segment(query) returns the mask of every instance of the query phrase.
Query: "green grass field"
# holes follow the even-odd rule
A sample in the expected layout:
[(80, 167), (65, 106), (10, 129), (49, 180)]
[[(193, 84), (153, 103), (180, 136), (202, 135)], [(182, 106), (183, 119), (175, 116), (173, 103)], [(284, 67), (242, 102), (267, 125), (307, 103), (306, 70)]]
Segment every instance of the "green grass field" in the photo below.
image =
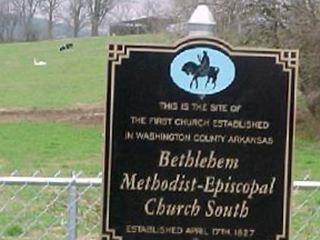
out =
[(302, 137), (297, 137), (295, 148), (294, 174), (294, 179), (300, 180), (304, 178), (305, 176), (309, 175), (311, 180), (315, 180), (320, 181), (320, 143), (318, 140)]
[[(159, 34), (157, 35), (137, 35), (118, 37), (102, 37), (58, 40), (26, 43), (0, 44), (0, 87), (1, 91), (0, 98), (0, 108), (27, 108), (36, 109), (59, 108), (76, 106), (80, 104), (98, 104), (104, 101), (105, 94), (107, 43), (113, 42), (134, 43), (169, 43), (173, 41), (174, 36)], [(39, 170), (49, 175), (58, 170), (66, 171), (83, 170), (88, 174), (97, 173), (102, 170), (102, 144), (101, 129), (48, 123), (2, 123), (0, 129), (0, 174), (8, 174), (15, 170), (30, 175), (34, 170)], [(59, 46), (67, 42), (75, 43), (72, 51), (59, 52)], [(33, 57), (48, 62), (46, 67), (38, 67), (33, 65)]]
[[(102, 102), (104, 97), (106, 64), (106, 44), (109, 42), (121, 42), (168, 43), (173, 41), (173, 36), (161, 34), (157, 35), (141, 35), (121, 37), (105, 37), (87, 38), (64, 40), (46, 41), (31, 43), (0, 44), (0, 87), (1, 91), (0, 98), (0, 108), (11, 107), (46, 108), (71, 106), (83, 103), (89, 104)], [(74, 42), (74, 49), (70, 51), (59, 52), (59, 46), (67, 42)], [(43, 67), (37, 67), (33, 65), (33, 59), (35, 57), (39, 60), (43, 60), (47, 62), (47, 66)]]
[(0, 175), (8, 174), (16, 170), (25, 175), (32, 175), (33, 171), (40, 170), (43, 176), (51, 176), (59, 170), (70, 174), (72, 170), (82, 170), (91, 175), (95, 175), (101, 171), (102, 157), (102, 135), (100, 129), (92, 127), (81, 127), (64, 124), (44, 123), (29, 123), (8, 123), (0, 124)]

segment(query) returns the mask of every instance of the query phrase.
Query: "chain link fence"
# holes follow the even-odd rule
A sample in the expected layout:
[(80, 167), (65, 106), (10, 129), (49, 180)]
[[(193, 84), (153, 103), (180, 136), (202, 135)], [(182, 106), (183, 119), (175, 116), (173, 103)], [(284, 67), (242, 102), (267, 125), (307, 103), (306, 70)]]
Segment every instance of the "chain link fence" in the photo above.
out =
[[(93, 178), (87, 178), (81, 173), (73, 173), (73, 176), (68, 178), (61, 177), (60, 172), (49, 178), (40, 177), (38, 172), (29, 177), (20, 177), (15, 173), (7, 177), (0, 177), (0, 240), (22, 239), (25, 240), (53, 240), (58, 239), (77, 240), (90, 240), (99, 239), (101, 218), (101, 200), (102, 196), (101, 179), (102, 175), (101, 173)], [(320, 182), (300, 181), (294, 182), (291, 239), (296, 240), (317, 240), (320, 236)]]
[(19, 177), (14, 174), (8, 177), (0, 177), (0, 240), (18, 239), (29, 240), (53, 240), (58, 239), (77, 240), (88, 240), (99, 239), (99, 235), (101, 231), (100, 225), (102, 189), (101, 188), (101, 179), (102, 175), (98, 174), (95, 178), (85, 178), (82, 173), (73, 173), (73, 176), (68, 178), (61, 177), (59, 172), (50, 178), (39, 177), (37, 172), (30, 177)]
[(292, 240), (318, 240), (320, 237), (320, 182), (310, 181), (295, 181), (294, 186), (292, 208), (292, 227), (291, 225), (292, 233)]

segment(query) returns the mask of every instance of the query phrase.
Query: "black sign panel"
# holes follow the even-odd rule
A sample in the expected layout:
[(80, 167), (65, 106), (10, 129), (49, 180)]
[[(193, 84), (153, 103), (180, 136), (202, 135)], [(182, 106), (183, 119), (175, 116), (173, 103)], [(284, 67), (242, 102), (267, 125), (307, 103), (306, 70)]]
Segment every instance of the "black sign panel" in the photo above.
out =
[(287, 240), (289, 233), (289, 222), (294, 111), (295, 87), (297, 74), (298, 52), (290, 50), (263, 50), (234, 48), (219, 39), (196, 38), (182, 40), (174, 46), (123, 45), (109, 44), (106, 129), (104, 180), (103, 230), (102, 239), (145, 240), (175, 240), (198, 239), (232, 240), (239, 239), (272, 240)]

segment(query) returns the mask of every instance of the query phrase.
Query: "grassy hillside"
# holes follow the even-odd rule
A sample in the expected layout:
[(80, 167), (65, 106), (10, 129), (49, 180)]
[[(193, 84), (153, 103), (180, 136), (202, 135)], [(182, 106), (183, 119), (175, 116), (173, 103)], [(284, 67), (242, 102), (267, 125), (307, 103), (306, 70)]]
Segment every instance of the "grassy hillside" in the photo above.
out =
[[(169, 42), (173, 39), (166, 35), (135, 35), (137, 36), (84, 38), (80, 39), (47, 41), (28, 43), (0, 44), (0, 107), (21, 107), (42, 108), (71, 106), (76, 104), (87, 103), (95, 103), (103, 101), (104, 96), (106, 57), (106, 43), (110, 41), (125, 42), (145, 42), (152, 43)], [(72, 51), (59, 52), (59, 46), (67, 42), (73, 42), (75, 46)], [(47, 66), (43, 67), (37, 67), (33, 65), (33, 57), (47, 62)]]
[[(141, 42), (168, 43), (173, 41), (173, 37), (165, 35), (135, 35), (137, 36), (113, 37), (103, 37), (48, 41), (28, 43), (0, 44), (0, 51), (0, 108), (16, 107), (45, 108), (73, 106), (82, 103), (86, 104), (97, 103), (104, 101), (106, 58), (106, 42)], [(87, 168), (80, 159), (91, 159), (95, 155), (94, 171), (99, 171), (101, 155), (100, 149), (101, 141), (97, 137), (99, 130), (95, 129), (82, 129), (50, 124), (34, 124), (23, 123), (19, 124), (1, 124), (0, 135), (0, 172), (9, 172), (15, 169), (31, 169), (51, 169), (55, 170), (63, 168), (70, 169)], [(318, 141), (311, 140), (304, 134), (310, 126), (299, 128), (296, 148), (295, 179), (300, 179), (309, 174), (312, 179), (320, 179), (320, 164), (318, 159), (320, 155), (320, 146)], [(67, 42), (74, 42), (74, 50), (59, 53), (59, 46)], [(32, 64), (34, 56), (39, 60), (44, 60), (49, 64), (45, 67), (37, 67)], [(86, 145), (90, 143), (85, 140), (86, 133), (93, 137), (96, 148)], [(63, 145), (56, 146), (56, 141)], [(55, 164), (59, 158), (59, 164)]]

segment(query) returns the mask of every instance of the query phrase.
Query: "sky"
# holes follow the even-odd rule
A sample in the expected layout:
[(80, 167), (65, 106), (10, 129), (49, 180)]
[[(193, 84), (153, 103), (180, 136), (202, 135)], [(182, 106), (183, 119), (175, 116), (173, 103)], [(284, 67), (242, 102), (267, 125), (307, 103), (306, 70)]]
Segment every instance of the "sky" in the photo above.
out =
[[(145, 16), (157, 14), (164, 12), (169, 12), (171, 5), (172, 0), (125, 0), (117, 6), (108, 14), (107, 19), (108, 20), (112, 22), (124, 21), (129, 20), (140, 17)], [(146, 9), (147, 2), (151, 2), (156, 7), (156, 11), (151, 11), (151, 12)]]

